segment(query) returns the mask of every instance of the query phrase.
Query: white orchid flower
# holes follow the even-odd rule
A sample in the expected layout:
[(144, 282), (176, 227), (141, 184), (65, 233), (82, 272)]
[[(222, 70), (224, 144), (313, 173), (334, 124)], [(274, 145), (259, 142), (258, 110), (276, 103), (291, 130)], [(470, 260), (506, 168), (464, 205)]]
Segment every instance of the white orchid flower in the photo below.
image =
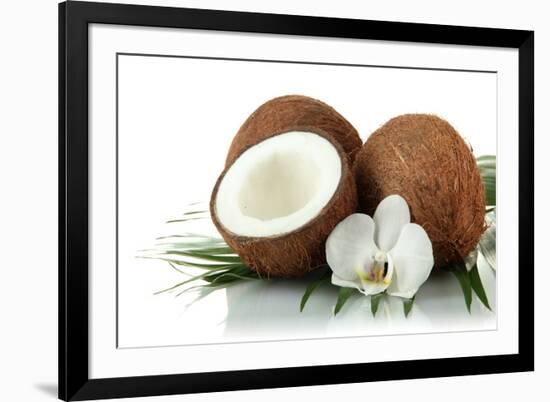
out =
[(327, 263), (333, 271), (332, 282), (336, 286), (355, 288), (367, 295), (373, 295), (386, 291), (389, 295), (405, 298), (412, 298), (420, 287), (427, 279), (434, 264), (432, 245), (427, 233), (420, 225), (410, 222), (410, 214), (407, 202), (400, 195), (390, 195), (380, 202), (372, 218), (365, 214), (356, 213), (349, 216), (339, 223), (328, 237), (326, 244)]

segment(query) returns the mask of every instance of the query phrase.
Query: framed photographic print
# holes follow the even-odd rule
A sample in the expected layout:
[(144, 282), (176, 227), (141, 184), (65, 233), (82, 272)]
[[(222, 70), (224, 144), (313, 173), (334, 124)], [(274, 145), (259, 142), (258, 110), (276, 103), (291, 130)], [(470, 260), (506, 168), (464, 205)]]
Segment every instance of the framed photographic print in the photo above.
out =
[(533, 242), (534, 32), (526, 31), (68, 1), (59, 5), (59, 257), (59, 398), (77, 400), (523, 371), (534, 370)]

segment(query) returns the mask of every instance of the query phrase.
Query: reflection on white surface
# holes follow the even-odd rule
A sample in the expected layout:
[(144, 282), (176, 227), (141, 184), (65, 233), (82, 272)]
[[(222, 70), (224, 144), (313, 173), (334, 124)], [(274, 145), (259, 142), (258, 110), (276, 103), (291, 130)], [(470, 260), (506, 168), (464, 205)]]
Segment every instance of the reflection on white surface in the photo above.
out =
[[(336, 317), (333, 312), (338, 290), (332, 286), (323, 285), (312, 294), (303, 312), (299, 311), (300, 300), (308, 283), (307, 279), (252, 281), (237, 284), (222, 290), (213, 291), (203, 290), (184, 293), (176, 298), (173, 294), (151, 295), (170, 282), (159, 285), (158, 277), (165, 270), (170, 270), (163, 263), (147, 261), (148, 269), (135, 271), (149, 276), (149, 284), (156, 287), (145, 298), (142, 292), (121, 295), (119, 330), (119, 347), (135, 347), (303, 339), (335, 337), (389, 335), (458, 331), (489, 330), (496, 329), (496, 314), (485, 308), (474, 295), (470, 314), (467, 310), (459, 284), (452, 274), (445, 272), (435, 272), (419, 291), (413, 308), (408, 317), (404, 316), (402, 300), (398, 298), (386, 296), (380, 304), (376, 317), (371, 314), (369, 297), (358, 294), (351, 297)], [(496, 312), (496, 275), (480, 256), (477, 265), (491, 306)]]
[[(375, 317), (371, 315), (370, 298), (359, 294), (353, 295), (336, 317), (332, 314), (338, 292), (336, 288), (329, 286), (320, 287), (310, 298), (303, 312), (299, 312), (299, 302), (306, 286), (306, 281), (284, 280), (240, 284), (226, 290), (227, 304), (227, 319), (225, 325), (224, 335), (227, 340), (264, 340), (307, 338), (380, 335), (412, 333), (478, 330), (495, 329), (496, 325), (495, 315), (487, 309), (476, 299), (472, 304), (471, 314), (467, 311), (462, 293), (455, 278), (449, 273), (441, 272), (433, 275), (418, 293), (413, 309), (407, 318), (404, 314), (402, 299), (394, 297), (386, 296), (381, 303)], [(479, 269), (491, 306), (495, 308), (495, 276), (485, 263), (481, 263)]]

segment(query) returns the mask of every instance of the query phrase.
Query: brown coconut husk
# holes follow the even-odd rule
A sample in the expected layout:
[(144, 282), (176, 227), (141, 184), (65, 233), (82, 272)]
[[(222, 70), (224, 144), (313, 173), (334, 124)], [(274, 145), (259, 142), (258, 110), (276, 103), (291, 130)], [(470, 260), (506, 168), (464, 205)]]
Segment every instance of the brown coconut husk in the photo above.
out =
[(244, 150), (262, 140), (283, 132), (296, 131), (301, 127), (312, 127), (321, 130), (340, 143), (351, 162), (355, 159), (355, 155), (362, 146), (362, 142), (356, 129), (342, 116), (333, 108), (319, 100), (300, 95), (288, 95), (269, 100), (253, 112), (242, 125), (231, 143), (226, 160), (226, 167), (230, 165)]
[(267, 237), (250, 237), (237, 235), (228, 230), (218, 219), (215, 204), (218, 189), (227, 171), (231, 168), (231, 163), (222, 173), (218, 179), (213, 190), (210, 202), (211, 217), (220, 234), (226, 242), (241, 258), (247, 266), (254, 270), (262, 277), (298, 277), (314, 270), (326, 262), (325, 249), (325, 243), (328, 236), (338, 223), (357, 209), (357, 195), (352, 166), (342, 146), (329, 135), (322, 130), (310, 127), (295, 127), (291, 130), (311, 132), (322, 136), (334, 145), (340, 156), (342, 171), (341, 180), (332, 198), (315, 218), (293, 231), (282, 235)]
[(412, 221), (421, 225), (426, 231), (432, 243), (436, 267), (442, 267), (461, 260), (476, 247), (485, 229), (485, 200), (483, 183), (473, 153), (463, 139), (449, 123), (435, 115), (417, 114), (407, 114), (392, 119), (370, 136), (358, 154), (355, 162), (354, 169), (358, 192), (360, 210), (368, 214), (373, 214), (380, 201), (390, 194), (398, 194), (405, 198), (410, 208)]

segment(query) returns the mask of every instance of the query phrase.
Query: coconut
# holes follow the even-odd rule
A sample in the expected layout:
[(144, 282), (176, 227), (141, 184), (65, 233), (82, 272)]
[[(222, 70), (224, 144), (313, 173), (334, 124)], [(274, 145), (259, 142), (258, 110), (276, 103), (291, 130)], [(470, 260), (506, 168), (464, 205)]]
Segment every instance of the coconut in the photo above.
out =
[(474, 157), (469, 146), (448, 122), (434, 115), (418, 114), (408, 114), (393, 118), (370, 136), (358, 154), (354, 166), (354, 170), (358, 191), (359, 209), (371, 215), (380, 201), (390, 194), (398, 194), (404, 197), (410, 208), (412, 221), (422, 225), (432, 242), (436, 267), (442, 267), (463, 259), (476, 247), (485, 228), (485, 200), (483, 183)]
[(230, 165), (244, 150), (262, 140), (280, 133), (310, 128), (314, 131), (319, 130), (333, 137), (343, 148), (352, 163), (356, 153), (362, 147), (362, 142), (355, 128), (333, 108), (319, 100), (300, 95), (288, 95), (269, 100), (254, 111), (242, 125), (235, 136), (229, 149), (226, 161), (226, 166)]
[(266, 277), (294, 277), (306, 274), (325, 262), (324, 244), (332, 229), (344, 218), (357, 209), (357, 197), (352, 167), (346, 152), (339, 142), (322, 129), (292, 125), (292, 129), (276, 135), (257, 135), (257, 142), (249, 146), (234, 159), (228, 158), (230, 162), (216, 182), (210, 201), (210, 209), (213, 222), (224, 239), (249, 267)]

